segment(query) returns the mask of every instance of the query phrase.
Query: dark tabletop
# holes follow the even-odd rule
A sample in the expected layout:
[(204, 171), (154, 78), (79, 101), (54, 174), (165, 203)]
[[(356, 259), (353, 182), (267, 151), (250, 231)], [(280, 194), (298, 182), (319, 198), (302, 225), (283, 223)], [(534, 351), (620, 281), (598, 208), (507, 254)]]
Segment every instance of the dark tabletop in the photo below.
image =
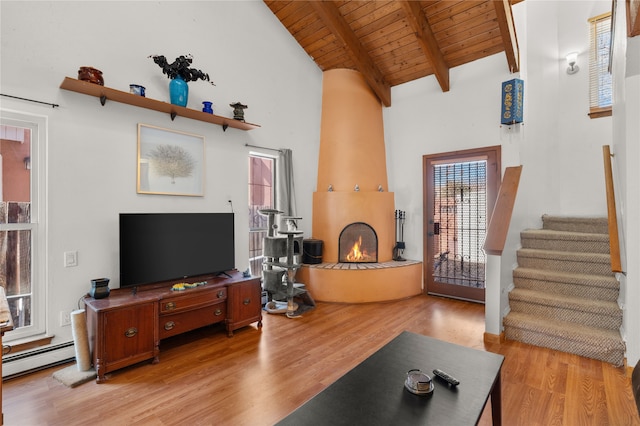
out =
[[(413, 425), (419, 424), (456, 426), (474, 425), (478, 422), (501, 368), (504, 356), (461, 346), (405, 331), (281, 421), (279, 425)], [(418, 369), (432, 377), (435, 388), (431, 394), (424, 396), (414, 395), (404, 388), (407, 370)], [(459, 380), (460, 384), (454, 388), (434, 376), (431, 371), (436, 368), (442, 369)]]

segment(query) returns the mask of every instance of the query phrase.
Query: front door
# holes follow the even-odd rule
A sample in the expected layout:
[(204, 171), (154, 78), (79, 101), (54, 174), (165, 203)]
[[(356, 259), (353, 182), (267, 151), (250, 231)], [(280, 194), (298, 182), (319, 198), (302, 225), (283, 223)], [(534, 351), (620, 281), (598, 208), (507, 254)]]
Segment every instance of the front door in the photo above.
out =
[(424, 263), (425, 291), (429, 294), (439, 295), (484, 303), (485, 291), (485, 255), (482, 249), (490, 216), (495, 203), (500, 181), (500, 146), (432, 155), (423, 156), (424, 202)]

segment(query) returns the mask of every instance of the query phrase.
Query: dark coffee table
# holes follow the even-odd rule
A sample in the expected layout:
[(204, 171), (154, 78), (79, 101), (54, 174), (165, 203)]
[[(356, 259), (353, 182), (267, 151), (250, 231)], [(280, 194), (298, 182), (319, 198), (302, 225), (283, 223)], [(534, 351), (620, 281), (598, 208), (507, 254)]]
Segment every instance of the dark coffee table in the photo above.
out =
[[(405, 331), (281, 421), (279, 425), (415, 425), (419, 424), (456, 426), (477, 425), (488, 399), (491, 395), (493, 425), (501, 425), (501, 370), (504, 356), (465, 347)], [(407, 370), (418, 369), (432, 377), (435, 387), (431, 394), (424, 396), (412, 394), (404, 388)], [(454, 388), (434, 376), (431, 371), (436, 368), (442, 369), (459, 380), (460, 384)], [(304, 374), (299, 378), (304, 381)]]

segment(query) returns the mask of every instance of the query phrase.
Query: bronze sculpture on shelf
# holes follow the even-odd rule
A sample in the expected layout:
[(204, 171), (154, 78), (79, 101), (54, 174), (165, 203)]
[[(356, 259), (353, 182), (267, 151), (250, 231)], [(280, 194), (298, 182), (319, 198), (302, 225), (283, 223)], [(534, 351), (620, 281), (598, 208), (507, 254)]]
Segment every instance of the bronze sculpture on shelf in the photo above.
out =
[(248, 108), (248, 105), (243, 105), (240, 101), (229, 105), (234, 108), (234, 117), (232, 117), (236, 120), (243, 121), (244, 123), (244, 109)]

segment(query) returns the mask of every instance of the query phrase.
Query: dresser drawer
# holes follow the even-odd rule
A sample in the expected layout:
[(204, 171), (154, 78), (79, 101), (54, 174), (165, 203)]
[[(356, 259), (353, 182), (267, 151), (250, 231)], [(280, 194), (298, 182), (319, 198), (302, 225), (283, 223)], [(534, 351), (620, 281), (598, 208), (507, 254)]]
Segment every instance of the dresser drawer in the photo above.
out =
[(194, 309), (226, 300), (227, 296), (227, 291), (226, 287), (216, 287), (218, 288), (185, 290), (185, 291), (179, 293), (185, 293), (171, 297), (165, 298), (160, 301), (160, 315), (172, 314), (178, 312)]
[(188, 311), (174, 314), (160, 316), (159, 323), (159, 337), (162, 339), (202, 327), (208, 325), (224, 321), (226, 317), (226, 302), (220, 303)]

